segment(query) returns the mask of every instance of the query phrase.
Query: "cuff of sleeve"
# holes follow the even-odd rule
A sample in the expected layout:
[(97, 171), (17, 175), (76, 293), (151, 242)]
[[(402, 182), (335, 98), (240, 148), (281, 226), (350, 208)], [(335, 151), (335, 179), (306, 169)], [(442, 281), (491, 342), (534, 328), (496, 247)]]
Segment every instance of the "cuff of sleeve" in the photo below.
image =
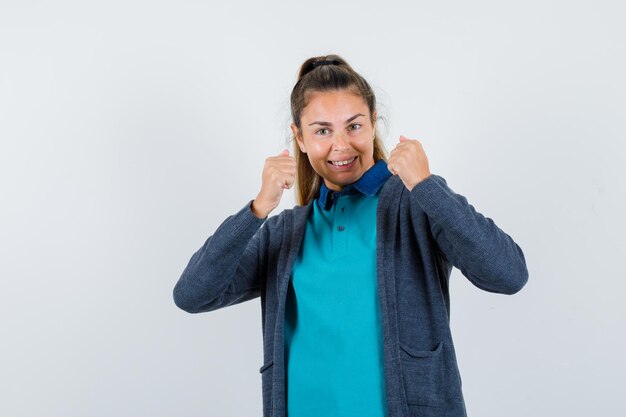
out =
[(256, 217), (252, 211), (251, 207), (253, 200), (250, 200), (247, 204), (236, 213), (233, 217), (238, 220), (232, 232), (237, 235), (246, 234), (254, 234), (263, 224), (267, 218), (259, 219), (261, 218)]
[(416, 201), (427, 215), (435, 219), (438, 219), (445, 214), (445, 210), (440, 209), (448, 204), (454, 204), (453, 191), (448, 187), (444, 178), (435, 174), (431, 175), (414, 186), (410, 192), (411, 198)]

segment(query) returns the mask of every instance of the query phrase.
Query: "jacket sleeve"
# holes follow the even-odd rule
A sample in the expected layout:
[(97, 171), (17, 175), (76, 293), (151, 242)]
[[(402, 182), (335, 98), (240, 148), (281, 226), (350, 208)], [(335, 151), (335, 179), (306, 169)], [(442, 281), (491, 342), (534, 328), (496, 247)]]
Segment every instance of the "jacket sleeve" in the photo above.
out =
[(262, 225), (266, 220), (257, 218), (251, 211), (251, 201), (235, 214), (228, 217), (192, 256), (173, 290), (174, 303), (180, 308), (190, 313), (206, 312), (250, 300), (260, 296), (259, 267), (259, 249)]
[(410, 192), (411, 201), (419, 204), (428, 217), (432, 235), (435, 239), (443, 256), (477, 287), (489, 292), (507, 294), (511, 295), (521, 290), (528, 280), (528, 272), (523, 251), (508, 234), (503, 231), (489, 218), (476, 211), (464, 196), (454, 192), (443, 177), (433, 174), (416, 185)]

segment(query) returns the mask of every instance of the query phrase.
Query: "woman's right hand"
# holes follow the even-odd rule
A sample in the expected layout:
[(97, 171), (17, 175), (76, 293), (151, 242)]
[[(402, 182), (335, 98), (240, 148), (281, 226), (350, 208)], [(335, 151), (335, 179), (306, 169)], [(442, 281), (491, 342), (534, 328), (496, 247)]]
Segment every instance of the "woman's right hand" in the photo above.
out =
[(259, 218), (264, 218), (268, 216), (270, 212), (278, 206), (282, 197), (284, 189), (290, 189), (295, 181), (296, 167), (295, 158), (289, 155), (288, 149), (284, 149), (280, 154), (266, 158), (262, 176), (262, 184), (261, 189), (252, 204), (252, 210), (255, 216)]

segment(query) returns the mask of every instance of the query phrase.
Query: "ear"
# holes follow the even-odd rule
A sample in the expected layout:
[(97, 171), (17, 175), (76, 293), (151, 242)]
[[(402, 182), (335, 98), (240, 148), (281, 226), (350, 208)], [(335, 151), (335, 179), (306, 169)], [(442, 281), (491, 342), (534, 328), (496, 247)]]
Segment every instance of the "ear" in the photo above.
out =
[(295, 123), (291, 123), (291, 127), (292, 133), (298, 144), (300, 148), (303, 153), (306, 153), (306, 149), (301, 135)]

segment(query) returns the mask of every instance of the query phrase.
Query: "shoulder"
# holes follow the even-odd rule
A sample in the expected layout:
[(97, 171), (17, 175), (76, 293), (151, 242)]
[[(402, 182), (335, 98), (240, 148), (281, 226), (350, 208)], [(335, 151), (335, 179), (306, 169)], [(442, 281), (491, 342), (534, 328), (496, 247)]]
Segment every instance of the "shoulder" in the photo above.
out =
[(382, 187), (381, 191), (388, 195), (399, 196), (403, 194), (411, 194), (419, 191), (424, 188), (429, 188), (435, 186), (447, 185), (447, 181), (442, 176), (432, 173), (429, 177), (423, 180), (414, 187), (413, 190), (409, 191), (401, 180), (399, 176), (395, 175), (391, 176)]
[(402, 181), (398, 175), (394, 175), (389, 177), (382, 187), (379, 193), (379, 200), (386, 205), (393, 205), (398, 203), (403, 193), (408, 192)]
[(380, 191), (394, 192), (398, 192), (402, 190), (398, 188), (400, 185), (404, 186), (399, 176), (397, 175), (391, 175), (383, 185), (383, 186)]
[(413, 216), (423, 211), (421, 202), (434, 200), (439, 201), (449, 190), (446, 180), (442, 176), (435, 174), (431, 174), (430, 176), (419, 183), (411, 190), (408, 190), (402, 181), (399, 176), (395, 175), (389, 178), (383, 186), (380, 193), (380, 205), (383, 210), (390, 210), (404, 212), (410, 212)]

